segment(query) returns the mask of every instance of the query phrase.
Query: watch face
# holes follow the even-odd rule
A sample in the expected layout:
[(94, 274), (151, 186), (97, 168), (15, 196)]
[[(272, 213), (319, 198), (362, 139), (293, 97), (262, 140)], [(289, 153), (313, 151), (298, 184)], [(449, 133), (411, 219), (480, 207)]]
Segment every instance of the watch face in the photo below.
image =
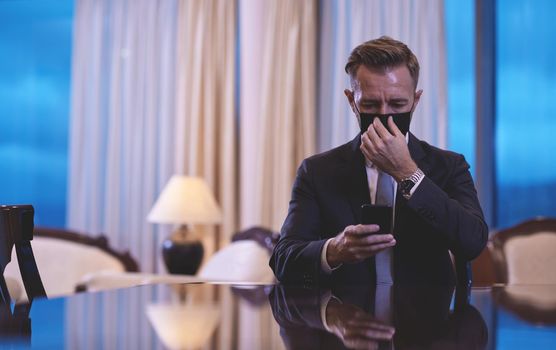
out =
[(409, 194), (409, 193), (414, 185), (416, 184), (410, 180), (404, 180), (403, 182), (402, 180), (401, 187), (400, 185), (403, 194)]

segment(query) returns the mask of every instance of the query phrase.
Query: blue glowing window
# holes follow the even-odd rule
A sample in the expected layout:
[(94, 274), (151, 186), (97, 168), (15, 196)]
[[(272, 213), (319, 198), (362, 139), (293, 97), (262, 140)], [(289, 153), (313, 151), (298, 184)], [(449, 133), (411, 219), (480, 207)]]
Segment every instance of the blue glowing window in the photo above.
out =
[(37, 225), (65, 226), (68, 137), (68, 124), (71, 60), (71, 41), (73, 14), (73, 1), (20, 1), (0, 1), (0, 204), (25, 203), (33, 204), (36, 210), (35, 221)]

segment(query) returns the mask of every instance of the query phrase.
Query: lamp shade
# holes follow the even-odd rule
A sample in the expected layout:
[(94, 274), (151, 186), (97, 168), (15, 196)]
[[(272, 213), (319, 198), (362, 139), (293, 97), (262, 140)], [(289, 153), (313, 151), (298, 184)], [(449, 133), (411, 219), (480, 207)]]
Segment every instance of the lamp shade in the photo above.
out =
[(210, 189), (203, 178), (174, 175), (166, 185), (156, 201), (147, 218), (149, 222), (155, 223), (174, 224), (215, 224), (221, 222), (222, 218), (222, 213)]

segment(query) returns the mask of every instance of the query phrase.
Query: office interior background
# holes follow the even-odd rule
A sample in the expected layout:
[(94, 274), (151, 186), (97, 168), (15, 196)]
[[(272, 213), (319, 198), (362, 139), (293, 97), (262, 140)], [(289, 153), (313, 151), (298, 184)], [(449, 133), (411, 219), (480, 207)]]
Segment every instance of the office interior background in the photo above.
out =
[[(0, 2), (1, 27), (0, 58), (0, 116), (0, 178), (4, 185), (0, 194), (2, 203), (33, 203), (37, 209), (37, 224), (62, 227), (66, 225), (68, 181), (68, 151), (70, 127), (70, 94), (75, 6), (74, 1), (58, 0), (40, 1), (10, 0)], [(556, 121), (553, 117), (556, 107), (553, 98), (556, 94), (555, 76), (556, 70), (552, 62), (556, 50), (554, 29), (549, 19), (556, 6), (549, 0), (505, 0), (496, 2), (496, 100), (495, 130), (492, 136), (495, 146), (495, 185), (492, 189), (495, 199), (495, 213), (492, 228), (503, 228), (534, 216), (555, 216), (556, 202), (552, 199), (556, 189), (556, 167), (554, 160)], [(475, 103), (475, 10), (473, 1), (445, 0), (444, 5), (445, 44), (447, 68), (447, 93), (448, 99), (447, 148), (464, 154), (475, 176), (476, 132)], [(358, 2), (347, 0), (347, 7)]]
[[(221, 26), (233, 45), (207, 49), (205, 58), (233, 73), (234, 79), (214, 79), (213, 84), (231, 84), (222, 96), (205, 96), (197, 90), (182, 91), (183, 104), (169, 98), (168, 87), (179, 88), (179, 79), (202, 81), (206, 72), (176, 72), (176, 61), (199, 48), (186, 38), (178, 45), (181, 27), (211, 19), (191, 14), (201, 10), (190, 1), (137, 1), (5, 0), (0, 3), (0, 203), (33, 203), (36, 225), (74, 228), (93, 233), (106, 232), (115, 246), (136, 253), (144, 271), (160, 271), (159, 257), (151, 251), (158, 248), (163, 235), (143, 218), (172, 172), (203, 176), (206, 172), (223, 209), (239, 207), (243, 213), (234, 212), (220, 230), (234, 231), (249, 225), (264, 224), (278, 231), (295, 169), (288, 165), (290, 179), (280, 188), (254, 193), (250, 182), (241, 180), (247, 173), (254, 182), (269, 176), (266, 164), (251, 158), (263, 138), (248, 138), (243, 119), (246, 113), (257, 116), (252, 106), (268, 102), (273, 118), (288, 111), (268, 101), (246, 100), (244, 91), (266, 86), (264, 74), (255, 81), (245, 81), (248, 65), (266, 64), (244, 54), (250, 44), (246, 39), (263, 35), (263, 20), (241, 22), (259, 7), (274, 7), (275, 12), (288, 11), (271, 1), (212, 1), (215, 10), (233, 14), (224, 23), (214, 18), (212, 24)], [(556, 52), (556, 30), (551, 22), (556, 3), (549, 0), (494, 0), (494, 68), (493, 129), (483, 138), (492, 140), (493, 149), (482, 149), (476, 133), (482, 122), (476, 118), (476, 10), (474, 1), (441, 0), (435, 1), (394, 1), (400, 9), (428, 6), (421, 14), (414, 11), (403, 20), (416, 22), (415, 16), (428, 15), (438, 19), (437, 42), (424, 42), (443, 58), (445, 106), (429, 111), (445, 110), (445, 119), (432, 127), (442, 129), (439, 134), (427, 138), (431, 143), (464, 154), (476, 179), (483, 174), (477, 173), (477, 154), (492, 152), (492, 183), (486, 185), (491, 201), (490, 230), (507, 227), (536, 216), (556, 216), (556, 166), (554, 162), (556, 123), (556, 68), (553, 62)], [(347, 104), (325, 110), (329, 92), (344, 98), (342, 89), (331, 90), (330, 80), (339, 79), (345, 87), (346, 77), (327, 76), (326, 65), (335, 64), (341, 73), (349, 49), (351, 25), (364, 27), (366, 22), (378, 21), (371, 10), (384, 7), (390, 17), (399, 14), (385, 1), (319, 1), (298, 2), (311, 4), (300, 11), (298, 34), (314, 38), (310, 45), (299, 45), (293, 59), (300, 68), (312, 69), (313, 89), (300, 88), (294, 94), (311, 97), (308, 104), (298, 103), (286, 121), (302, 134), (290, 139), (297, 144), (284, 150), (286, 157), (297, 160), (340, 143), (343, 137), (330, 136), (332, 119), (321, 117), (334, 112), (347, 115)], [(237, 135), (211, 146), (209, 142), (192, 143), (204, 129), (187, 120), (177, 124), (187, 130), (175, 138), (173, 115), (201, 102), (206, 103), (195, 110), (204, 112), (211, 99), (218, 110), (211, 122), (217, 131), (233, 128)], [(156, 28), (156, 33), (141, 32), (135, 39), (140, 50), (114, 50), (116, 38), (127, 40), (114, 24), (117, 18), (135, 21), (136, 28)], [(110, 61), (133, 59), (136, 71), (114, 72), (123, 66), (111, 65)], [(356, 134), (355, 118), (351, 118), (344, 131), (344, 143)], [(103, 190), (119, 188), (120, 200), (113, 204)], [(276, 196), (284, 205), (278, 208), (256, 200)], [(357, 10), (370, 15), (355, 22), (350, 16)], [(107, 89), (117, 75), (124, 75), (117, 89)], [(211, 167), (225, 168), (235, 163), (231, 173), (211, 171)], [(202, 161), (195, 161), (191, 152), (209, 153)], [(237, 190), (226, 198), (221, 188), (235, 186)], [(94, 147), (89, 144), (91, 134), (103, 141)], [(221, 246), (232, 232), (220, 233)], [(140, 16), (149, 13), (154, 17), (128, 18), (125, 14)], [(113, 139), (122, 136), (121, 144), (114, 149)], [(412, 128), (419, 124), (422, 112), (412, 121)], [(130, 96), (125, 89), (145, 89)], [(89, 79), (90, 86), (71, 85)], [(304, 24), (306, 17), (312, 18), (312, 27)], [(268, 65), (283, 66), (269, 58)], [(216, 40), (213, 34), (200, 42)], [(156, 81), (156, 85), (145, 84), (145, 79)], [(302, 83), (304, 75), (292, 75)], [(150, 123), (137, 128), (138, 135), (132, 125)], [(77, 153), (84, 144), (91, 147)], [(88, 34), (97, 38), (83, 41)], [(131, 96), (142, 99), (122, 101)], [(267, 121), (266, 128), (277, 127)], [(279, 145), (283, 140), (268, 140)]]

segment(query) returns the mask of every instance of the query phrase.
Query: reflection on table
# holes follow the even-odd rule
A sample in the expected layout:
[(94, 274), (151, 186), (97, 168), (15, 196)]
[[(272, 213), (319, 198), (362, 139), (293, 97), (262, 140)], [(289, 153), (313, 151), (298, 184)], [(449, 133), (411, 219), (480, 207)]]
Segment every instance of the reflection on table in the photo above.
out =
[(496, 288), (493, 292), (493, 296), (498, 305), (524, 321), (538, 325), (556, 325), (556, 285), (511, 285), (506, 287)]
[[(395, 349), (433, 348), (444, 349), (448, 348), (483, 349), (487, 344), (488, 334), (486, 325), (479, 311), (467, 302), (467, 298), (459, 298), (453, 310), (450, 309), (454, 288), (450, 286), (392, 286), (381, 285), (374, 287), (346, 287), (322, 291), (276, 286), (271, 295), (272, 307), (276, 319), (281, 326), (281, 331), (284, 341), (289, 349), (365, 349), (374, 348)], [(380, 297), (385, 292), (390, 294), (389, 298)]]
[[(452, 286), (367, 286), (312, 289), (280, 286), (256, 286), (196, 283), (176, 285), (159, 284), (91, 293), (83, 293), (60, 299), (37, 299), (32, 305), (4, 306), (0, 311), (0, 347), (21, 348), (114, 349), (366, 349), (418, 349), (425, 348), (492, 349), (516, 343), (537, 349), (556, 342), (556, 327), (554, 323), (556, 286), (520, 286), (473, 289), (468, 293), (456, 293)], [(52, 309), (61, 306), (66, 307), (63, 319), (54, 319)], [(525, 338), (519, 338), (520, 334), (535, 335)]]

